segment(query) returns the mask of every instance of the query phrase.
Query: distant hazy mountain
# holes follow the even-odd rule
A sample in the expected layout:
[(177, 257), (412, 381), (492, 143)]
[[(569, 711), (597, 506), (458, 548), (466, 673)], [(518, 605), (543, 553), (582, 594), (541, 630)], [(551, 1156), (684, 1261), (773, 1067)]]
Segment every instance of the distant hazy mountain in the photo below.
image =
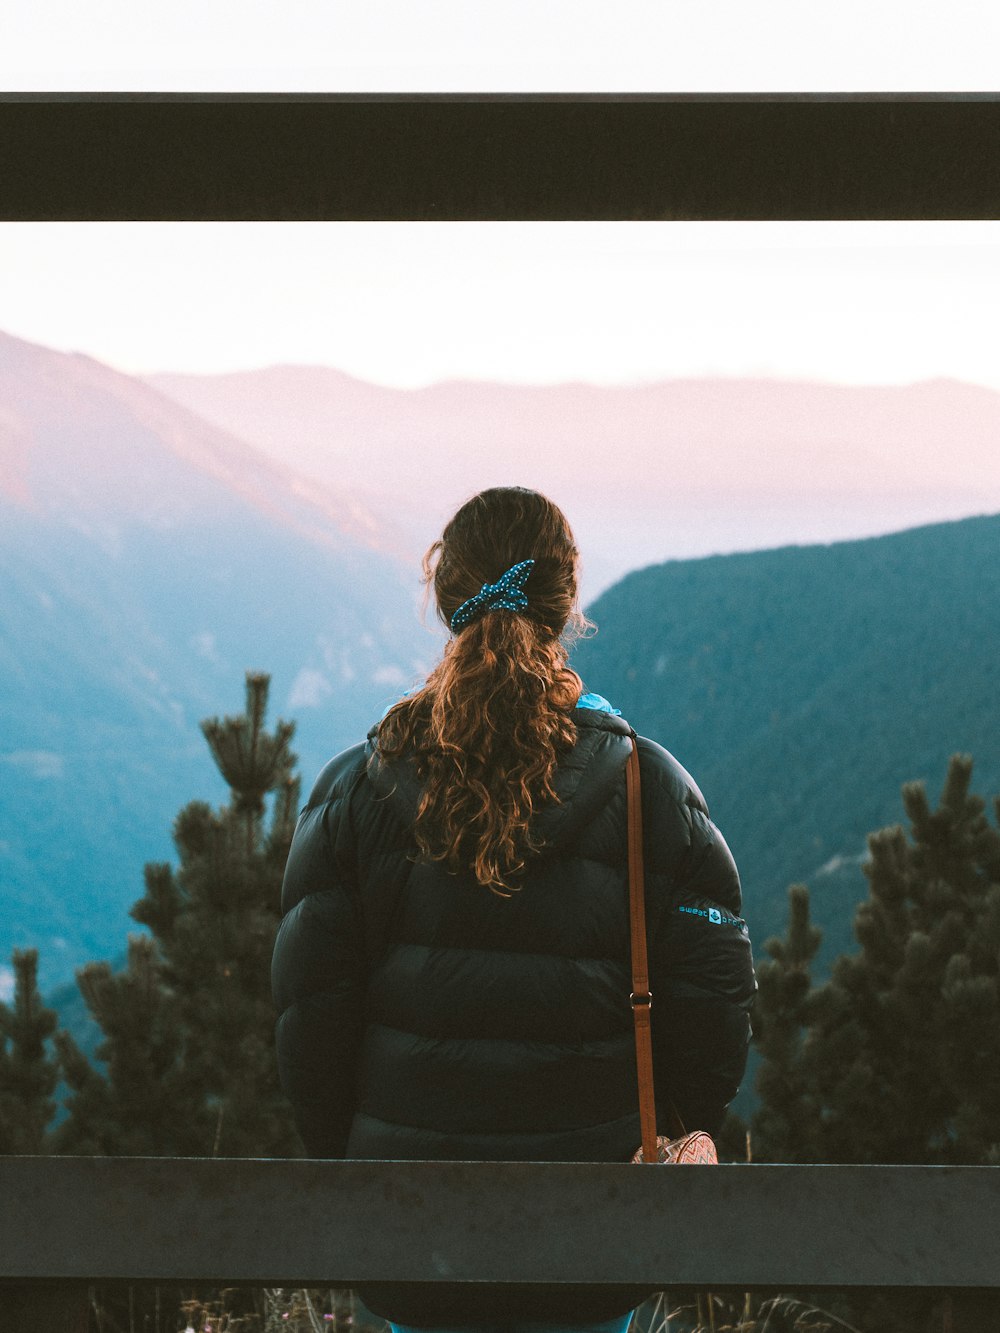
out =
[(412, 532), (415, 549), (424, 549), (461, 498), (489, 484), (525, 484), (540, 487), (565, 507), (581, 541), (587, 597), (639, 566), (668, 558), (873, 535), (914, 525), (1000, 509), (1000, 392), (954, 381), (938, 380), (901, 387), (864, 387), (754, 379), (678, 380), (613, 388), (582, 384), (531, 386), (455, 381), (412, 391), (380, 387), (323, 367), (279, 367), (222, 376), (157, 375), (149, 381), (195, 411), (312, 476), (356, 488), (379, 514), (390, 514)]
[(610, 697), (639, 732), (659, 740), (693, 772), (735, 853), (744, 878), (747, 917), (759, 942), (784, 926), (787, 884), (802, 879), (812, 886), (815, 916), (827, 933), (827, 953), (851, 947), (851, 908), (868, 892), (860, 867), (868, 831), (904, 820), (898, 791), (902, 782), (924, 778), (935, 802), (952, 752), (974, 755), (974, 788), (988, 798), (1000, 792), (1000, 695), (996, 683), (1000, 642), (1000, 515), (923, 528), (872, 540), (667, 563), (632, 573), (590, 608), (600, 633), (579, 646), (574, 659), (588, 686)]
[(201, 717), (241, 709), (245, 668), (272, 672), (272, 712), (298, 721), (297, 749), (306, 783), (332, 753), (357, 739), (388, 703), (417, 678), (437, 650), (416, 613), (416, 571), (398, 561), (399, 538), (349, 492), (307, 481), (143, 384), (82, 356), (68, 356), (0, 335), (0, 897), (0, 968), (14, 946), (39, 945), (45, 984), (69, 976), (73, 965), (121, 951), (145, 861), (171, 856), (170, 826), (180, 806), (193, 797), (224, 798), (198, 727)]

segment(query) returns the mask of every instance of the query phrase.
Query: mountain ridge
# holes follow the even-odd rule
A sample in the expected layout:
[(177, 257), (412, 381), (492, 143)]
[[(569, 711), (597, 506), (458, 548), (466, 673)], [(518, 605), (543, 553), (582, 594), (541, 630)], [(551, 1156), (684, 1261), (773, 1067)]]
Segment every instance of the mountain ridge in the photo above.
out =
[[(398, 542), (392, 533), (381, 535), (378, 522), (353, 495), (301, 477), (291, 468), (259, 451), (235, 434), (203, 419), (155, 388), (81, 353), (61, 353), (0, 333), (0, 381), (6, 406), (0, 420), (0, 491), (9, 501), (38, 512), (73, 505), (108, 510), (109, 500), (117, 498), (124, 518), (149, 518), (135, 510), (138, 498), (149, 501), (150, 473), (157, 450), (173, 457), (275, 521), (285, 523), (304, 537), (335, 549), (347, 542), (398, 554)], [(39, 455), (38, 411), (49, 429), (55, 424), (44, 404), (44, 392), (57, 388), (64, 421), (72, 423), (79, 417), (100, 418), (112, 404), (130, 416), (134, 432), (123, 442), (80, 436), (68, 425), (66, 439), (45, 435), (46, 452), (58, 465), (46, 467)], [(85, 458), (77, 447), (85, 437), (90, 450)]]
[(251, 439), (262, 449), (293, 459), (299, 470), (327, 480), (350, 471), (364, 476), (366, 502), (379, 514), (391, 513), (420, 550), (466, 496), (489, 485), (524, 484), (545, 491), (566, 511), (583, 551), (586, 596), (591, 597), (636, 567), (667, 559), (814, 541), (847, 540), (1000, 508), (1000, 391), (947, 378), (901, 386), (860, 386), (771, 379), (675, 379), (628, 385), (561, 384), (521, 386), (459, 379), (408, 391), (353, 381), (345, 393), (340, 372), (299, 367), (213, 376), (160, 375), (149, 378), (169, 395)]

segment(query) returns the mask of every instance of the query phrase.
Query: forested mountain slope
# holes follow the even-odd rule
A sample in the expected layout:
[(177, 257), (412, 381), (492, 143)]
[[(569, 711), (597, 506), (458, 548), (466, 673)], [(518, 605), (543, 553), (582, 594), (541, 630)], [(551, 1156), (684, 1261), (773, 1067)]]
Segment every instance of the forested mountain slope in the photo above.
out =
[(589, 687), (610, 697), (639, 732), (659, 740), (693, 772), (735, 854), (744, 878), (747, 917), (759, 942), (782, 926), (789, 882), (810, 882), (815, 920), (825, 929), (827, 954), (849, 947), (852, 905), (866, 894), (860, 863), (868, 831), (903, 818), (898, 789), (905, 780), (925, 779), (931, 792), (939, 791), (950, 754), (965, 751), (975, 758), (974, 788), (987, 796), (1000, 791), (1000, 515), (925, 527), (869, 540), (671, 562), (633, 572), (588, 608), (600, 632), (578, 646), (573, 659)]

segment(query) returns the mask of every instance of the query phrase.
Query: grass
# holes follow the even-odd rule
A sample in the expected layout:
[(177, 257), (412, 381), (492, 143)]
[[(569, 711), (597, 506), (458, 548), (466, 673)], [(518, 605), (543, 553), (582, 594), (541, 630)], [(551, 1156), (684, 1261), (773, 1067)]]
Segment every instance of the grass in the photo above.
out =
[(690, 1304), (671, 1307), (669, 1293), (662, 1292), (638, 1309), (630, 1333), (862, 1333), (856, 1327), (828, 1312), (790, 1297), (778, 1295), (754, 1302), (749, 1295), (736, 1302), (708, 1293), (698, 1294)]

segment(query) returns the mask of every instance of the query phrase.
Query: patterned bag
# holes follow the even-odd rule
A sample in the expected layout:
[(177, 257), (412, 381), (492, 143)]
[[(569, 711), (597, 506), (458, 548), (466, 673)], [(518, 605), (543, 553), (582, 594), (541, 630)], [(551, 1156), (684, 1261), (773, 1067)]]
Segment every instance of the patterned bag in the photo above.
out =
[(652, 997), (649, 990), (644, 901), (644, 881), (640, 779), (638, 753), (634, 738), (626, 769), (628, 824), (628, 854), (632, 979), (631, 1001), (634, 1019), (642, 1144), (631, 1159), (633, 1163), (666, 1164), (718, 1164), (716, 1147), (710, 1135), (703, 1131), (687, 1132), (675, 1107), (670, 1103), (671, 1130), (677, 1137), (657, 1136), (653, 1072), (650, 1014)]
[[(666, 1136), (656, 1136), (657, 1154), (654, 1160), (655, 1164), (719, 1164), (715, 1143), (706, 1131), (696, 1131), (671, 1140)], [(630, 1160), (634, 1163), (642, 1164), (645, 1160), (641, 1146)]]

